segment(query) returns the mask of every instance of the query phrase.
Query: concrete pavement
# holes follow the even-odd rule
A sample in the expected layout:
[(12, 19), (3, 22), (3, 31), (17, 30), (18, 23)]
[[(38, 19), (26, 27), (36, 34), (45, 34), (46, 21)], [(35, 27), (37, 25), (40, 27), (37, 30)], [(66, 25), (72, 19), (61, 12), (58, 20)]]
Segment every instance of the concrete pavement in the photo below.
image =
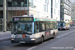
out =
[(0, 42), (5, 40), (9, 40), (11, 37), (11, 32), (9, 31), (5, 31), (7, 32), (0, 32)]

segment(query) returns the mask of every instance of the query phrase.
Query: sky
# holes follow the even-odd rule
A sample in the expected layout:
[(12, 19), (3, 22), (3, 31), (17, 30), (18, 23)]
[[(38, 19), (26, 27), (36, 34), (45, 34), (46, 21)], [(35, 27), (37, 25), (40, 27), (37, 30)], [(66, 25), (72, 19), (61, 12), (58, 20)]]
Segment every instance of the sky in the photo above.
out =
[(75, 0), (70, 0), (73, 2), (75, 2)]

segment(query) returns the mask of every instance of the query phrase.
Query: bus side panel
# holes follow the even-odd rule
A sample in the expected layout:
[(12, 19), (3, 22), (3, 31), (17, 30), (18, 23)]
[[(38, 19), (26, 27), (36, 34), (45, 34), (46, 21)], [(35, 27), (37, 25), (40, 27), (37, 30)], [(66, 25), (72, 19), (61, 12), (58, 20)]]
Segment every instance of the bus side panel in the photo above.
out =
[(51, 31), (49, 30), (50, 31), (46, 31), (45, 34), (45, 40), (50, 38), (51, 36)]
[(55, 32), (55, 36), (57, 36), (58, 32), (58, 29), (55, 29), (54, 32)]
[(30, 38), (36, 38), (35, 42), (36, 40), (36, 43), (41, 42), (41, 39), (42, 35), (44, 39), (45, 35), (45, 32), (38, 32), (40, 33), (36, 33), (30, 36), (33, 36)]
[(50, 34), (51, 34), (50, 38), (53, 37), (53, 32), (55, 31), (51, 30)]

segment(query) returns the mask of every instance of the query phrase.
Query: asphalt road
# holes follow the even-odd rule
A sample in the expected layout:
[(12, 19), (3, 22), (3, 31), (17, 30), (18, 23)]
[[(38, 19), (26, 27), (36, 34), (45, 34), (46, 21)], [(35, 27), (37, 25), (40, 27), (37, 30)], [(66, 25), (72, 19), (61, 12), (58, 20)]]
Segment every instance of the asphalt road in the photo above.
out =
[(75, 49), (75, 27), (72, 27), (68, 30), (61, 30), (58, 32), (58, 36), (54, 39), (49, 39), (45, 41), (41, 44), (40, 43), (36, 44), (21, 44), (15, 43), (11, 43), (10, 40), (6, 41), (4, 41), (0, 42), (0, 50), (75, 50), (74, 47)]

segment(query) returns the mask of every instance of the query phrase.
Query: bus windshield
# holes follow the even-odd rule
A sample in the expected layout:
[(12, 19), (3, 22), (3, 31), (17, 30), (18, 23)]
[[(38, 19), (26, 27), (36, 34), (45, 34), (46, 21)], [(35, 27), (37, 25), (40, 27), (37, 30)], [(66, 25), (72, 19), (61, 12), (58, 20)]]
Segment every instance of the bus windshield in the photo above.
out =
[(21, 33), (26, 33), (29, 34), (27, 33), (31, 34), (32, 32), (32, 23), (12, 23), (12, 33), (18, 33), (16, 34)]
[(65, 23), (58, 23), (58, 26), (65, 26)]

